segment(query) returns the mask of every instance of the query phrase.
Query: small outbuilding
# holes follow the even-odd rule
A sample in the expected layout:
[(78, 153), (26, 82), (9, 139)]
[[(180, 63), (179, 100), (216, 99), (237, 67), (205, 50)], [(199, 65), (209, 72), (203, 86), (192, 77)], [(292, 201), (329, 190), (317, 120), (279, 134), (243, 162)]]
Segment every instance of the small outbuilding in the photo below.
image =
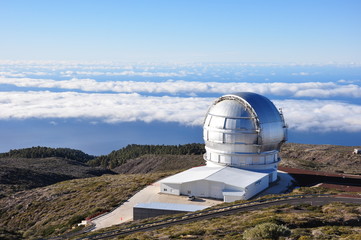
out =
[(133, 207), (133, 220), (137, 220), (164, 215), (174, 214), (188, 212), (193, 212), (205, 209), (205, 208), (209, 207), (207, 206), (188, 204), (163, 203), (159, 202), (152, 202), (148, 203), (140, 203)]

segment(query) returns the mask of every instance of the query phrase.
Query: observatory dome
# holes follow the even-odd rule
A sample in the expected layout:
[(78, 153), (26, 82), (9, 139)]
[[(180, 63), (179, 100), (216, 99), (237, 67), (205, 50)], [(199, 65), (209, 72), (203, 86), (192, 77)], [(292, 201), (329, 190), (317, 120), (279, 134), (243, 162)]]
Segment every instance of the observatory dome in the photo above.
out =
[(241, 92), (220, 97), (211, 105), (206, 115), (204, 123), (204, 131), (203, 135), (206, 148), (205, 160), (207, 161), (207, 165), (223, 165), (247, 169), (276, 169), (279, 161), (278, 153), (283, 142), (286, 142), (287, 130), (283, 116), (269, 99), (258, 94), (247, 92)]

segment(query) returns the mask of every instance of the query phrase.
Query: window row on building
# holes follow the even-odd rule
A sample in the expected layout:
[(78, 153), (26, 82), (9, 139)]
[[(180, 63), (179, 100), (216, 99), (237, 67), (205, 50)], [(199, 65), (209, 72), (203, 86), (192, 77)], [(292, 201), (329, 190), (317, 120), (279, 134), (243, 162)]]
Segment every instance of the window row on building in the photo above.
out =
[(279, 159), (277, 152), (273, 152), (269, 154), (264, 154), (260, 155), (256, 154), (245, 154), (231, 155), (214, 152), (210, 151), (212, 150), (207, 149), (206, 158), (211, 161), (216, 163), (220, 163), (233, 166), (238, 166), (240, 167), (248, 165), (262, 165), (276, 163), (280, 160)]
[(208, 129), (204, 128), (203, 136), (205, 141), (208, 141), (218, 143), (240, 144), (257, 144), (258, 138), (258, 134), (256, 131), (250, 132), (251, 131), (243, 132), (229, 132), (215, 131), (212, 129)]
[(209, 127), (221, 129), (229, 129), (233, 130), (237, 129), (244, 130), (253, 130), (257, 128), (254, 124), (254, 119), (251, 117), (231, 118), (222, 117), (220, 116), (208, 115), (205, 121), (204, 127)]

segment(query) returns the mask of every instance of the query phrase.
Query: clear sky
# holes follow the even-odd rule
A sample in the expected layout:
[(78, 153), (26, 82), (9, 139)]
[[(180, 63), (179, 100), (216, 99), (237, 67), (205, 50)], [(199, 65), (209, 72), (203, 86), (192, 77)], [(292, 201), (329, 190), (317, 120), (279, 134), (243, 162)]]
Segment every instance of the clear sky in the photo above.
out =
[(84, 0), (0, 0), (0, 59), (21, 60), (113, 60), (117, 61), (184, 62), (206, 61), (213, 62), (289, 62), (322, 63), (337, 62), (342, 63), (361, 62), (361, 0), (305, 0), (301, 1), (271, 0), (258, 1), (242, 0), (171, 0), (104, 0), (100, 1)]

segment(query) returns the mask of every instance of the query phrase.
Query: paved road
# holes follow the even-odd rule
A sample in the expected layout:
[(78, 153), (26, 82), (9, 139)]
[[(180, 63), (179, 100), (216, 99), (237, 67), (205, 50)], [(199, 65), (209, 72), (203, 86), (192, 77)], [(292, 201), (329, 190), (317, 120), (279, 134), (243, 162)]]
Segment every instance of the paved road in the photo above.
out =
[(280, 199), (273, 201), (256, 203), (251, 205), (225, 209), (221, 211), (216, 212), (212, 212), (205, 214), (201, 215), (197, 215), (182, 219), (175, 219), (171, 222), (160, 222), (153, 226), (149, 224), (141, 226), (137, 228), (129, 229), (123, 229), (106, 232), (101, 234), (97, 234), (79, 239), (105, 239), (120, 235), (124, 235), (139, 232), (152, 230), (179, 224), (202, 220), (239, 212), (250, 211), (256, 210), (272, 206), (284, 204), (303, 204), (320, 205), (324, 205), (332, 202), (353, 203), (357, 204), (361, 204), (361, 198), (342, 197), (324, 196), (318, 197), (309, 197), (289, 199)]

